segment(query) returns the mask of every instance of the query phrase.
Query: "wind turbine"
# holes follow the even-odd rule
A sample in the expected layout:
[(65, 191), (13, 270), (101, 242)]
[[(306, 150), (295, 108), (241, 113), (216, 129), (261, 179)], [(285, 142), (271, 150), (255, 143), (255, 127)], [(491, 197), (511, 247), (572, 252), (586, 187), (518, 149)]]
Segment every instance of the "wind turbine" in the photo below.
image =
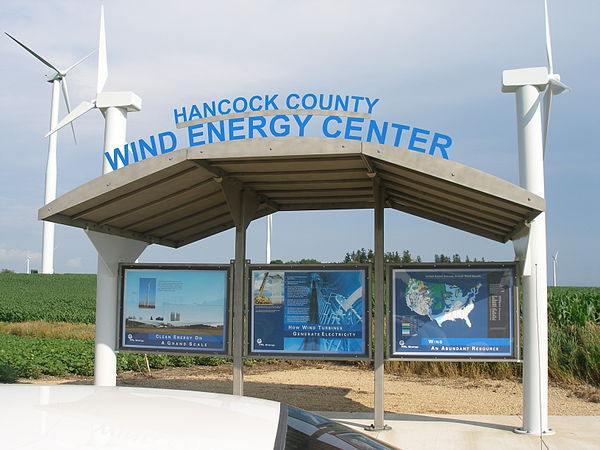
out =
[[(116, 386), (116, 363), (115, 344), (117, 337), (113, 319), (117, 316), (115, 297), (117, 274), (116, 261), (133, 261), (140, 255), (148, 244), (89, 231), (87, 235), (98, 252), (98, 263), (96, 297), (96, 322), (94, 384), (102, 386)], [(117, 147), (123, 147), (126, 141), (127, 112), (141, 110), (141, 99), (132, 92), (103, 92), (108, 76), (106, 46), (106, 37), (104, 21), (104, 10), (101, 6), (98, 58), (98, 71), (96, 91), (96, 98), (88, 102), (82, 102), (48, 133), (53, 135), (56, 131), (92, 109), (99, 109), (105, 118), (103, 155)], [(113, 170), (104, 157), (103, 174)]]
[[(515, 431), (522, 433), (538, 435), (551, 434), (552, 430), (548, 428), (548, 349), (546, 229), (545, 213), (542, 213), (530, 222), (528, 231), (513, 240), (516, 256), (523, 261), (522, 285), (523, 305), (523, 426)], [(546, 40), (547, 67), (526, 68), (502, 71), (502, 92), (515, 93), (516, 101), (518, 145), (519, 159), (519, 179), (522, 187), (544, 198), (544, 154), (546, 146), (552, 96), (570, 90), (567, 86), (560, 81), (560, 76), (554, 73), (547, 2), (544, 0), (544, 9)], [(542, 121), (540, 92), (546, 91), (543, 97), (544, 116)]]
[[(106, 46), (106, 37), (104, 19), (104, 10), (101, 6), (101, 11), (98, 56), (98, 68), (96, 92), (96, 98), (81, 103), (49, 131), (48, 135), (53, 135), (57, 131), (92, 109), (99, 109), (105, 118), (104, 148), (103, 155), (118, 147), (123, 147), (126, 141), (127, 112), (141, 111), (141, 98), (132, 92), (103, 92), (108, 76)], [(103, 158), (103, 173), (109, 173), (112, 169), (106, 158)]]
[[(50, 122), (50, 129), (56, 126), (58, 120), (60, 89), (62, 91), (68, 112), (71, 110), (68, 92), (66, 76), (71, 70), (90, 56), (93, 52), (89, 54), (64, 70), (59, 69), (21, 42), (9, 34), (5, 32), (7, 36), (48, 67), (54, 70), (54, 74), (48, 75), (46, 80), (52, 84), (52, 92)], [(57, 138), (56, 134), (49, 137), (48, 153), (45, 180), (45, 185), (44, 204), (47, 204), (56, 198), (57, 173), (57, 160), (56, 156)], [(42, 273), (49, 274), (53, 273), (54, 223), (48, 222), (43, 222), (42, 251)], [(72, 125), (73, 137), (76, 143), (75, 133)]]
[(266, 264), (270, 264), (271, 260), (271, 245), (272, 223), (272, 214), (269, 214), (266, 218)]
[(556, 268), (558, 260), (557, 258), (558, 256), (558, 251), (552, 256), (553, 264), (553, 286), (556, 287), (557, 285)]

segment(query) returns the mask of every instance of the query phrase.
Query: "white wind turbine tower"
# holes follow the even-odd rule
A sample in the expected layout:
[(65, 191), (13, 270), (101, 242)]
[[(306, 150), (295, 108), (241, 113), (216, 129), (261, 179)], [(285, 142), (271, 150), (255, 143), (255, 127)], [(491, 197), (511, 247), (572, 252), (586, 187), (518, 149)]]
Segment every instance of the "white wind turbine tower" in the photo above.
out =
[[(52, 92), (50, 122), (50, 130), (56, 126), (58, 120), (60, 89), (62, 91), (68, 112), (70, 112), (70, 105), (66, 77), (67, 73), (90, 56), (92, 52), (71, 66), (63, 70), (58, 68), (25, 45), (9, 34), (4, 33), (10, 38), (45, 65), (54, 71), (54, 74), (47, 76), (47, 81), (52, 83)], [(56, 155), (57, 137), (54, 133), (49, 139), (47, 164), (45, 178), (45, 185), (44, 204), (47, 204), (56, 198), (57, 175), (57, 159)], [(54, 245), (54, 232), (55, 224), (51, 222), (43, 222), (42, 251), (42, 273), (51, 275), (54, 271), (53, 265)], [(76, 142), (74, 129), (72, 126), (73, 137)]]
[[(115, 344), (117, 337), (114, 321), (117, 316), (117, 304), (114, 297), (117, 290), (118, 262), (128, 262), (135, 261), (146, 247), (147, 243), (91, 232), (86, 233), (98, 252), (96, 303), (95, 366), (94, 373), (94, 384), (101, 386), (116, 386), (116, 363)], [(102, 6), (101, 10), (98, 57), (98, 69), (96, 98), (80, 104), (49, 132), (50, 135), (92, 109), (99, 109), (105, 118), (103, 155), (118, 147), (123, 148), (126, 138), (127, 113), (141, 110), (141, 98), (132, 92), (103, 92), (108, 76), (106, 46), (106, 37), (104, 21), (104, 10)], [(104, 156), (103, 173), (111, 172), (112, 168)]]
[[(548, 365), (547, 288), (546, 229), (545, 212), (531, 221), (528, 232), (514, 240), (515, 252), (523, 264), (522, 284), (523, 300), (523, 426), (515, 431), (530, 434), (540, 435), (553, 433), (548, 427)], [(552, 96), (569, 91), (568, 87), (560, 81), (559, 75), (554, 73), (547, 4), (544, 0), (545, 16), (547, 67), (542, 67), (507, 70), (503, 72), (502, 91), (516, 94), (516, 103), (519, 164), (519, 177), (521, 186), (539, 196), (544, 197), (544, 154), (547, 138)], [(541, 111), (540, 92), (546, 91), (543, 97), (544, 109), (543, 124)]]
[(557, 266), (558, 258), (558, 251), (552, 256), (553, 264), (553, 286), (556, 287), (557, 285), (556, 266)]

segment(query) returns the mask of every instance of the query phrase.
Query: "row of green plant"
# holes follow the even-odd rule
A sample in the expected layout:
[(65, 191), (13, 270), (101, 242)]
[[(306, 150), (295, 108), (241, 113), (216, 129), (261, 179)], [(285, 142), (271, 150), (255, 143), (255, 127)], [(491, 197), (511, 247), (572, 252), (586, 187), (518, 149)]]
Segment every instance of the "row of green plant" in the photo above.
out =
[[(9, 382), (21, 377), (30, 378), (36, 378), (42, 375), (61, 376), (71, 374), (85, 376), (93, 376), (94, 360), (94, 342), (89, 340), (26, 337), (0, 333), (0, 382)], [(158, 369), (168, 367), (188, 367), (196, 365), (218, 365), (228, 360), (224, 358), (201, 356), (187, 356), (171, 355), (120, 353), (117, 357), (117, 371), (133, 370), (138, 371), (147, 370), (147, 363), (151, 369)]]
[(563, 381), (569, 381), (580, 380), (600, 387), (600, 324), (588, 322), (584, 325), (578, 326), (572, 325), (564, 327), (550, 321), (549, 326), (549, 373), (552, 378)]
[[(550, 379), (564, 383), (574, 383), (583, 382), (596, 386), (600, 386), (600, 325), (589, 322), (582, 326), (562, 327), (550, 322), (549, 327), (549, 341), (548, 370)], [(386, 372), (404, 376), (418, 375), (456, 377), (511, 379), (519, 379), (522, 375), (522, 364), (514, 362), (440, 362), (418, 361), (388, 361), (386, 365)]]
[(45, 321), (54, 322), (95, 323), (96, 275), (84, 274), (56, 274), (52, 275), (36, 274), (23, 274), (1, 273), (0, 278), (0, 321), (5, 322)]
[[(42, 375), (61, 376), (69, 374), (88, 376), (93, 375), (94, 355), (94, 343), (90, 340), (29, 337), (0, 333), (0, 382), (9, 382), (21, 377), (36, 378)], [(574, 382), (581, 381), (600, 387), (600, 325), (588, 323), (584, 326), (567, 329), (551, 323), (549, 330), (549, 374), (552, 380), (564, 382)], [(386, 363), (386, 372), (403, 376), (416, 375), (482, 378), (487, 377), (507, 379), (521, 377), (521, 364), (510, 362), (489, 363), (485, 362), (444, 362), (394, 361)], [(225, 358), (204, 356), (190, 356), (122, 353), (117, 355), (117, 367), (119, 371), (129, 370), (146, 371), (147, 363), (152, 370), (168, 367), (188, 367), (196, 365), (219, 365), (229, 360)]]
[(582, 326), (589, 322), (597, 324), (600, 324), (600, 288), (562, 287), (550, 287), (548, 290), (548, 309), (549, 321), (554, 323), (559, 326)]

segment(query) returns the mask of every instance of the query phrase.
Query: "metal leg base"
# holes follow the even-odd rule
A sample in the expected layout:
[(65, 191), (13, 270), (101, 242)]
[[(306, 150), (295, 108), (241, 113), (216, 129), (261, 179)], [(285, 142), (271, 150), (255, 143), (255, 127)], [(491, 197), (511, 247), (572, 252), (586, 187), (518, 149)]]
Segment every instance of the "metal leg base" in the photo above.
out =
[[(529, 431), (522, 428), (515, 428), (513, 431), (518, 434), (535, 435), (539, 435), (538, 433), (534, 433)], [(554, 435), (556, 433), (555, 430), (549, 428), (548, 430), (543, 431), (541, 435), (544, 436)]]
[(383, 425), (383, 427), (377, 427), (373, 424), (370, 425), (365, 427), (364, 426), (364, 430), (369, 431), (385, 431), (393, 429), (391, 427), (387, 425)]

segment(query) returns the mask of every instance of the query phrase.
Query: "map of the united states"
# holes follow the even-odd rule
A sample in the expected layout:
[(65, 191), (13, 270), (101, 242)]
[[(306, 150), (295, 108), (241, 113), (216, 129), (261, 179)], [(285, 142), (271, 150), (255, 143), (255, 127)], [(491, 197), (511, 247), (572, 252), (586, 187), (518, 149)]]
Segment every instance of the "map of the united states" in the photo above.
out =
[(482, 283), (480, 283), (473, 287), (465, 294), (461, 288), (455, 285), (432, 282), (425, 282), (421, 280), (410, 278), (407, 285), (406, 294), (406, 303), (409, 308), (417, 314), (428, 317), (436, 322), (440, 326), (446, 321), (464, 320), (468, 327), (472, 326), (469, 315), (474, 310), (474, 302)]

